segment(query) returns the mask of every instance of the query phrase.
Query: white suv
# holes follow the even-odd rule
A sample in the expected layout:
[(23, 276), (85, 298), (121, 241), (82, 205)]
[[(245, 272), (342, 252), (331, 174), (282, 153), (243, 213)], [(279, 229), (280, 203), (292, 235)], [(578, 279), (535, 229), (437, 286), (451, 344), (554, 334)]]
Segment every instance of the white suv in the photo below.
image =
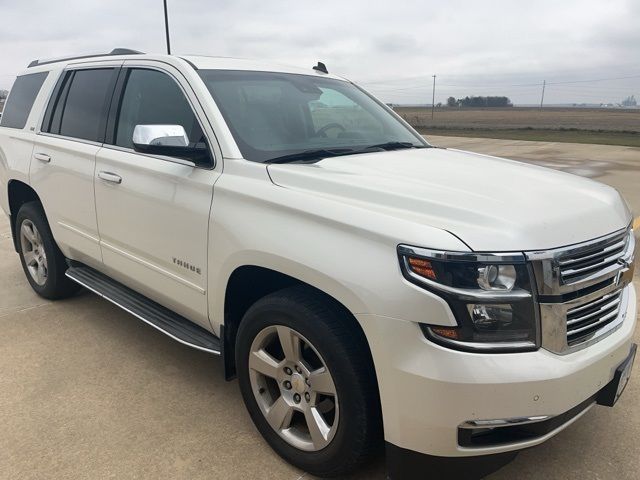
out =
[(613, 405), (627, 382), (635, 353), (636, 295), (632, 285), (634, 240), (629, 209), (615, 189), (583, 178), (499, 158), (433, 147), (388, 108), (355, 84), (327, 72), (323, 64), (305, 70), (239, 59), (150, 55), (120, 48), (107, 55), (34, 62), (15, 81), (0, 126), (0, 204), (10, 217), (15, 245), (31, 287), (43, 297), (53, 299), (72, 295), (81, 284), (183, 344), (222, 356), (228, 379), (237, 375), (247, 410), (272, 449), (294, 465), (315, 475), (332, 476), (349, 472), (386, 446), (389, 475), (394, 478), (415, 478), (416, 472), (479, 478), (512, 458), (518, 450), (544, 442), (597, 404)]

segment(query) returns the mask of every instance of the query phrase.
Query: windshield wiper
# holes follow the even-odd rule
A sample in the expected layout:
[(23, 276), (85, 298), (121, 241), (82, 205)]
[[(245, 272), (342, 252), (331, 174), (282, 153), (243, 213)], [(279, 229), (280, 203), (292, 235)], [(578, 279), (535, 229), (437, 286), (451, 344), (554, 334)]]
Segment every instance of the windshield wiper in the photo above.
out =
[(356, 152), (356, 150), (349, 148), (337, 148), (333, 149), (311, 149), (296, 153), (286, 155), (267, 160), (263, 163), (270, 163), (274, 164), (289, 163), (300, 161), (311, 161), (331, 157), (350, 154)]
[(417, 145), (411, 142), (403, 142), (393, 141), (379, 144), (371, 145), (364, 148), (359, 151), (365, 151), (377, 149), (387, 150), (388, 151), (393, 150), (415, 148), (427, 148), (427, 145)]
[(305, 161), (315, 161), (325, 158), (370, 152), (372, 150), (385, 150), (387, 151), (412, 148), (416, 149), (421, 148), (427, 148), (430, 146), (424, 145), (416, 145), (410, 142), (385, 142), (387, 143), (376, 144), (357, 149), (351, 148), (331, 148), (311, 149), (300, 152), (277, 157), (266, 161), (263, 163), (277, 164), (298, 162)]

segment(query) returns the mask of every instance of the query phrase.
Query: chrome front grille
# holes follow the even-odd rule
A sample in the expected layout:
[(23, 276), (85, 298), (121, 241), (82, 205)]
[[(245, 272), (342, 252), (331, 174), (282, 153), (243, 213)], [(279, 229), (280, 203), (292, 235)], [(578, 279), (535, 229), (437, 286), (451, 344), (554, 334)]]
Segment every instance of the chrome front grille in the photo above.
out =
[(595, 343), (620, 327), (624, 320), (628, 298), (628, 287), (633, 275), (633, 257), (635, 246), (633, 232), (629, 228), (604, 237), (580, 244), (548, 251), (526, 253), (534, 272), (540, 308), (542, 347), (553, 352), (563, 354)]
[(612, 322), (617, 318), (619, 314), (622, 294), (622, 290), (618, 290), (611, 293), (606, 294), (599, 298), (568, 310), (567, 313), (567, 342), (569, 346), (575, 345), (601, 328)]
[(602, 242), (598, 242), (594, 247), (567, 253), (567, 254), (559, 256), (558, 261), (560, 280), (562, 284), (568, 284), (578, 282), (582, 279), (612, 266), (615, 266), (620, 259), (624, 256), (627, 243), (627, 232), (623, 232), (609, 238)]

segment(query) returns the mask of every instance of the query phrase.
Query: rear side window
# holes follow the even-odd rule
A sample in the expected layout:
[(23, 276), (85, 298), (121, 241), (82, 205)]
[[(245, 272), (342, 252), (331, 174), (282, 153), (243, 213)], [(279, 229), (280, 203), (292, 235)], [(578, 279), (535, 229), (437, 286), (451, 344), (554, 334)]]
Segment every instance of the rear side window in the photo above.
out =
[(114, 68), (105, 68), (101, 69), (79, 70), (68, 72), (56, 88), (57, 94), (51, 99), (52, 103), (48, 109), (43, 127), (43, 131), (69, 137), (99, 142), (104, 140), (107, 113), (117, 73)]
[(1, 119), (0, 126), (21, 129), (25, 127), (27, 119), (32, 108), (35, 100), (49, 72), (41, 72), (17, 77), (10, 94)]

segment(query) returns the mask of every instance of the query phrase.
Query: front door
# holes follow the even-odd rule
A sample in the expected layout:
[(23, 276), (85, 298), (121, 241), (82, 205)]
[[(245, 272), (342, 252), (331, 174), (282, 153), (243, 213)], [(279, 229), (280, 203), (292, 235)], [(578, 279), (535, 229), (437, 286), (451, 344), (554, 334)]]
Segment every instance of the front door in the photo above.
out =
[(136, 125), (183, 125), (191, 142), (206, 142), (202, 119), (196, 114), (188, 85), (179, 83), (176, 74), (166, 67), (162, 70), (151, 66), (123, 68), (116, 90), (105, 145), (97, 154), (95, 184), (97, 217), (104, 265), (107, 274), (163, 305), (204, 326), (209, 327), (206, 292), (208, 228), (214, 182), (219, 174), (208, 165), (194, 165), (181, 159), (138, 153), (133, 148), (133, 132)]

